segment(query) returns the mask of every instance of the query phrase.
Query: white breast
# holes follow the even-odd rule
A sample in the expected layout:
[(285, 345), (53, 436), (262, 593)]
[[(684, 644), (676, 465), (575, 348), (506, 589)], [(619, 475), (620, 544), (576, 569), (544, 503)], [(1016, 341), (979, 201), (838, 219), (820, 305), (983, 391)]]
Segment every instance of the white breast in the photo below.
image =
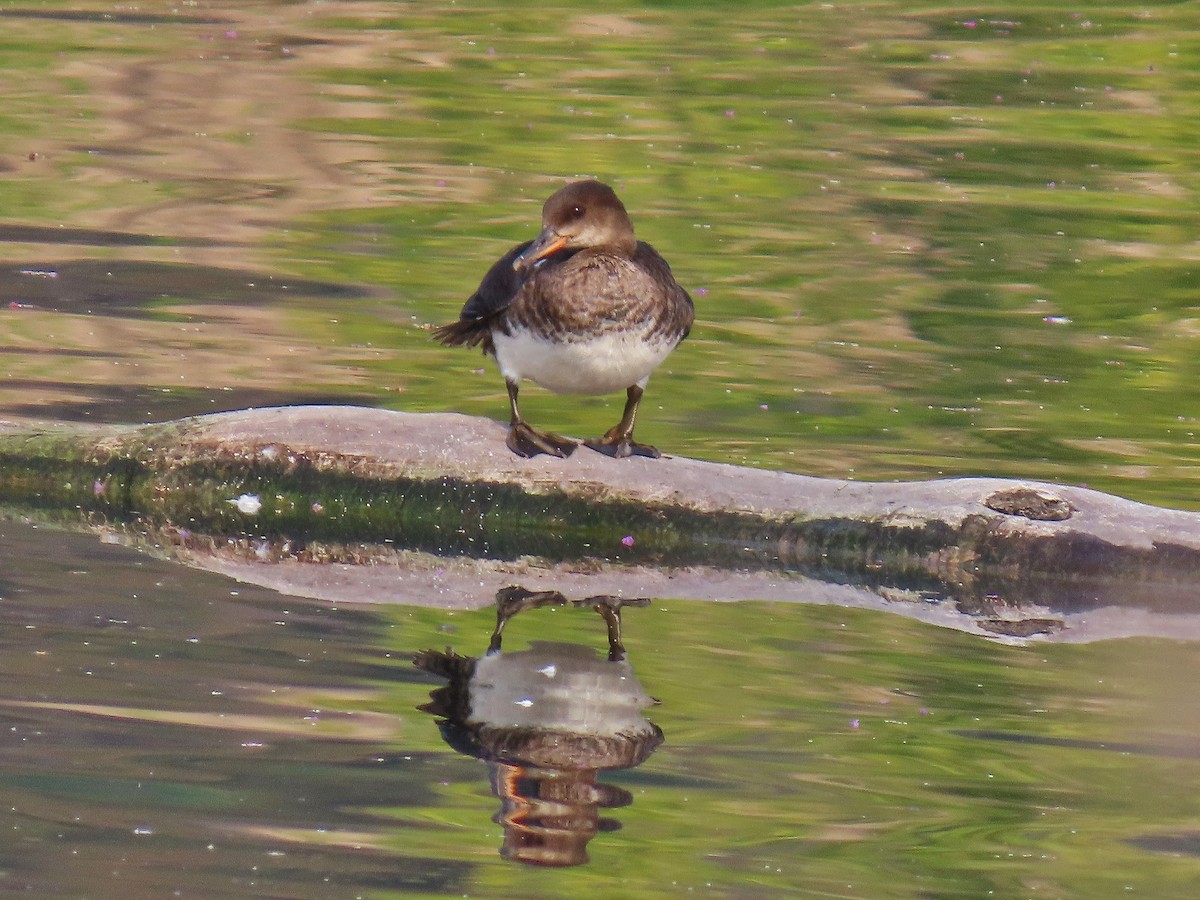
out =
[(497, 360), (504, 378), (512, 380), (528, 379), (550, 390), (561, 393), (599, 394), (622, 390), (634, 384), (643, 384), (674, 348), (673, 342), (657, 338), (647, 340), (642, 332), (611, 332), (586, 339), (558, 342), (515, 331), (511, 336), (498, 332), (493, 335)]

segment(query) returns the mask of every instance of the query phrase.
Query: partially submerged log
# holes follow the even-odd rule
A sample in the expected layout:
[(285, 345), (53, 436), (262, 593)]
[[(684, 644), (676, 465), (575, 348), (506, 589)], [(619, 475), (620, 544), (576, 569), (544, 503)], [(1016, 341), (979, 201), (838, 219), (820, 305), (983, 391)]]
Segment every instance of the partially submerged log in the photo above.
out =
[(1135, 632), (1178, 634), (1184, 616), (1200, 616), (1200, 514), (1145, 505), (1083, 488), (985, 477), (893, 484), (830, 480), (678, 458), (613, 460), (582, 448), (569, 459), (518, 459), (504, 447), (504, 427), (493, 421), (450, 414), (416, 414), (351, 407), (292, 407), (238, 411), (142, 427), (0, 424), (0, 504), (67, 521), (71, 518), (139, 537), (184, 560), (298, 594), (325, 598), (472, 606), (489, 603), (497, 587), (512, 581), (569, 591), (728, 599), (797, 599), (879, 606), (976, 630), (1020, 637), (1043, 633), (1079, 638), (1063, 631), (1071, 616), (1097, 622), (1099, 608), (1122, 609), (1138, 621)]

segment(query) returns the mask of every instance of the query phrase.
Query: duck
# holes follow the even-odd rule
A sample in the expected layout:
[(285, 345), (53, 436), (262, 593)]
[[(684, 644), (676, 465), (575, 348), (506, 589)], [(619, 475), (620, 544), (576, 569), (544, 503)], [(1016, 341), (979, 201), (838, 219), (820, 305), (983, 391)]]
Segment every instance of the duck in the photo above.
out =
[(649, 377), (689, 333), (694, 321), (693, 299), (676, 281), (667, 262), (651, 245), (637, 239), (626, 209), (611, 186), (591, 179), (571, 182), (550, 196), (543, 205), (540, 231), (534, 239), (514, 246), (492, 265), (463, 307), (458, 320), (433, 329), (433, 338), (448, 346), (482, 347), (484, 354), (494, 358), (507, 387), (510, 417), (506, 446), (519, 457), (568, 457), (579, 446), (575, 440), (531, 426), (521, 414), (518, 401), (521, 384), (526, 380), (557, 393), (595, 395), (625, 390), (626, 398), (621, 420), (601, 437), (582, 442), (588, 447), (613, 458), (662, 456), (657, 448), (633, 440), (636, 417)]

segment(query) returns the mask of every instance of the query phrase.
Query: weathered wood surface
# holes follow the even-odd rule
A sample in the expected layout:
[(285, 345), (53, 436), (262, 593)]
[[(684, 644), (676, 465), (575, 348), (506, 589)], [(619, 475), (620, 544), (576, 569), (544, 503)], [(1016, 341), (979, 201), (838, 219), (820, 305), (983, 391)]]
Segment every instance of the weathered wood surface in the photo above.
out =
[[(505, 448), (503, 424), (454, 414), (414, 414), (353, 407), (291, 407), (238, 411), (137, 428), (38, 425), (0, 421), (0, 502), (137, 534), (186, 561), (290, 592), (329, 599), (473, 606), (489, 602), (497, 586), (513, 581), (575, 593), (617, 593), (732, 600), (752, 597), (875, 606), (988, 633), (1073, 637), (1128, 633), (1178, 634), (1200, 610), (1200, 514), (1145, 505), (1083, 488), (985, 477), (892, 484), (831, 480), (678, 458), (613, 460), (581, 447), (570, 459), (518, 459)], [(1101, 610), (1121, 610), (1123, 623), (1102, 622)]]

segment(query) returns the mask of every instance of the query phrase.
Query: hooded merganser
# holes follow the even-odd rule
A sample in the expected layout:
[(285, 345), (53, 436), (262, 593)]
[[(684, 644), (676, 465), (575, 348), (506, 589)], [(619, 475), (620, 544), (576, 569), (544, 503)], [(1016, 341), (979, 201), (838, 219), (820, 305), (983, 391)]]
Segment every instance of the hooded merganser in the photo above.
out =
[(591, 448), (616, 458), (634, 455), (659, 457), (659, 450), (632, 440), (636, 412), (649, 376), (688, 333), (694, 318), (692, 299), (673, 277), (667, 263), (650, 245), (637, 240), (625, 208), (610, 187), (592, 179), (569, 184), (551, 196), (543, 206), (541, 233), (533, 240), (512, 248), (492, 266), (464, 307), (458, 321), (435, 329), (434, 338), (450, 346), (477, 346), (495, 357), (507, 386), (511, 416), (507, 446), (522, 458), (545, 454), (566, 458), (577, 444), (557, 434), (535, 430), (521, 416), (518, 405), (519, 384), (525, 378), (559, 393), (599, 394), (626, 388), (627, 398), (621, 420), (601, 438), (584, 442)]

